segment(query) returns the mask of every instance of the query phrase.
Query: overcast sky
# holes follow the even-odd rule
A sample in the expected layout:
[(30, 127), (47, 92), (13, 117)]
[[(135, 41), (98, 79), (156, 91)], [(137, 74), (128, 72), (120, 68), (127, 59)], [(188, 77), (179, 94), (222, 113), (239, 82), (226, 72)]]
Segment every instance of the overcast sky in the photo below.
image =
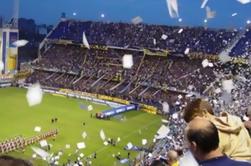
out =
[[(168, 13), (166, 2), (166, 0), (20, 0), (20, 8), (19, 13), (20, 17), (33, 18), (37, 23), (56, 24), (62, 12), (66, 13), (68, 18), (73, 18), (83, 20), (101, 20), (100, 14), (104, 13), (105, 17), (103, 20), (118, 22), (116, 21), (129, 22), (134, 16), (141, 16), (145, 23), (175, 25), (198, 26), (203, 26), (206, 13), (204, 9), (199, 8), (203, 0), (177, 0), (179, 5), (179, 12), (182, 22), (178, 22), (178, 19), (171, 19)], [(208, 27), (215, 27), (230, 28), (235, 27), (244, 27), (247, 20), (251, 19), (251, 3), (244, 5), (235, 0), (209, 0), (208, 5), (212, 10), (216, 11), (216, 17), (208, 21)], [(5, 19), (9, 19), (13, 15), (14, 11), (13, 8), (15, 0), (0, 0), (0, 15), (4, 16)], [(234, 13), (239, 13), (234, 17), (230, 16)], [(74, 17), (73, 13), (77, 13)]]

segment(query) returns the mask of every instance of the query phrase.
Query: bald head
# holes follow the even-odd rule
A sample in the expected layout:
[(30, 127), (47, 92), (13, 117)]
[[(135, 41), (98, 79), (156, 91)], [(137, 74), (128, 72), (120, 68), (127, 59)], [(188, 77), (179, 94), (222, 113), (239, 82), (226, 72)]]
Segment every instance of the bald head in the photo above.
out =
[(217, 129), (215, 125), (211, 122), (205, 119), (199, 118), (194, 118), (188, 125), (186, 129), (186, 136), (188, 140), (190, 143), (194, 143), (201, 153), (209, 153), (209, 152), (217, 149), (219, 145), (219, 137)]
[(176, 162), (177, 161), (179, 156), (177, 152), (173, 150), (170, 150), (169, 152), (168, 150), (167, 157), (168, 158), (170, 162)]

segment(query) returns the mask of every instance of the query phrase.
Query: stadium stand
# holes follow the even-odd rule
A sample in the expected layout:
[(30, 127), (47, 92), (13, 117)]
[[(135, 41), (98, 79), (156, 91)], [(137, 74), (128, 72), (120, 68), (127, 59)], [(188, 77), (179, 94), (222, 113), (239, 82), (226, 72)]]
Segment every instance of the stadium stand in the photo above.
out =
[[(243, 117), (251, 100), (246, 96), (250, 96), (251, 86), (251, 68), (245, 64), (237, 64), (229, 63), (223, 64), (216, 62), (214, 56), (216, 56), (236, 40), (236, 37), (242, 33), (236, 30), (210, 29), (199, 27), (192, 28), (188, 27), (175, 27), (156, 25), (149, 25), (141, 24), (135, 25), (123, 23), (106, 23), (100, 22), (67, 20), (59, 23), (45, 40), (46, 48), (41, 50), (41, 55), (32, 65), (34, 72), (26, 80), (27, 83), (34, 83), (38, 81), (44, 86), (75, 90), (85, 92), (110, 96), (127, 100), (137, 103), (142, 103), (154, 106), (162, 111), (162, 101), (168, 102), (170, 106), (172, 114), (168, 114), (168, 121), (167, 125), (170, 130), (166, 137), (155, 142), (150, 155), (146, 152), (143, 159), (140, 160), (141, 165), (150, 165), (158, 156), (163, 154), (172, 149), (178, 150), (180, 149), (184, 150), (184, 135), (183, 130), (186, 124), (182, 118), (182, 110), (187, 103), (193, 98), (194, 94), (200, 97), (205, 98), (213, 105), (216, 116), (223, 110), (238, 116)], [(247, 32), (237, 43), (229, 55), (236, 56), (248, 51), (244, 43), (249, 41), (250, 32)], [(222, 91), (216, 93), (217, 89), (222, 88), (222, 80), (229, 79), (234, 80), (235, 88), (231, 93), (230, 99), (226, 99), (226, 93)], [(134, 63), (132, 69), (124, 69), (122, 65), (122, 58), (124, 54), (132, 54)], [(82, 45), (82, 34), (84, 31), (91, 46), (89, 50)], [(201, 63), (206, 58), (215, 63), (213, 68), (208, 67), (204, 68)], [(190, 48), (190, 55), (184, 55), (185, 48)], [(161, 38), (163, 34), (167, 35), (166, 39)], [(156, 38), (156, 45), (152, 40)], [(182, 33), (177, 32), (182, 28)]]

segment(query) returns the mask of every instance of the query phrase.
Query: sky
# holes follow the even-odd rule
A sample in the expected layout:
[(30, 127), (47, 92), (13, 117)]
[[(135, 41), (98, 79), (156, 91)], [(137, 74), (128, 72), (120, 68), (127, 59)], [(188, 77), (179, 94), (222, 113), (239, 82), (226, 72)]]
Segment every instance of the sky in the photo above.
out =
[[(65, 12), (67, 17), (79, 20), (99, 20), (117, 22), (130, 22), (132, 18), (138, 16), (142, 17), (144, 23), (187, 26), (205, 26), (204, 20), (206, 16), (205, 9), (201, 9), (202, 0), (177, 0), (178, 2), (179, 15), (183, 22), (179, 22), (177, 18), (175, 19), (170, 18), (165, 0), (20, 0), (19, 5), (19, 17), (30, 18), (34, 19), (39, 24), (56, 24), (59, 20), (61, 13)], [(213, 11), (216, 11), (216, 17), (209, 20), (205, 25), (209, 27), (222, 28), (245, 27), (247, 20), (251, 20), (251, 3), (246, 4), (244, 5), (236, 0), (209, 0), (207, 4)], [(17, 10), (13, 8), (15, 0), (0, 0), (0, 16), (3, 16), (5, 20), (8, 20)], [(238, 14), (233, 17), (231, 16), (234, 12)], [(105, 18), (101, 18), (101, 14), (104, 14)]]

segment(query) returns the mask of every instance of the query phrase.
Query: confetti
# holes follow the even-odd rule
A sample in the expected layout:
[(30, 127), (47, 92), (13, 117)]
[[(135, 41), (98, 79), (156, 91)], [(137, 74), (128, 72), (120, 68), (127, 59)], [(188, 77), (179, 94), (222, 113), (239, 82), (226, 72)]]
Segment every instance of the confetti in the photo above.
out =
[(37, 126), (34, 128), (35, 133), (36, 132), (41, 132), (41, 127)]
[(162, 33), (161, 39), (165, 40), (169, 37), (167, 35), (163, 34)]
[(178, 32), (180, 35), (183, 31), (183, 30), (182, 27)]
[(238, 15), (238, 13), (233, 13), (231, 16), (233, 17)]
[(204, 59), (202, 62), (202, 64), (203, 68), (204, 68), (208, 67), (209, 63), (208, 59)]
[(139, 16), (135, 17), (130, 21), (135, 25), (139, 24), (143, 22), (143, 19)]
[(186, 48), (186, 50), (184, 52), (185, 55), (189, 54), (190, 50), (190, 48)]
[(70, 147), (70, 144), (66, 144), (65, 147), (66, 149), (70, 149), (71, 145)]
[(131, 69), (133, 65), (133, 56), (130, 54), (125, 54), (122, 59), (123, 67), (123, 68), (127, 69)]
[(142, 145), (146, 145), (147, 143), (147, 139), (142, 139)]
[(210, 7), (207, 6), (206, 9), (206, 18), (209, 19), (215, 18), (216, 14), (216, 12), (211, 10)]
[(87, 107), (88, 111), (92, 111), (93, 110), (93, 106), (91, 105), (90, 105)]
[(41, 142), (40, 140), (40, 146), (43, 147), (47, 147), (48, 145), (47, 141), (46, 140), (42, 140)]
[(17, 47), (22, 47), (26, 45), (27, 43), (28, 45), (28, 41), (26, 40), (18, 40), (12, 43), (12, 44)]
[(79, 142), (78, 144), (77, 142), (77, 147), (78, 149), (82, 149), (86, 148), (86, 146), (84, 142)]
[(87, 133), (85, 131), (82, 133), (82, 137), (85, 139), (87, 137)]

